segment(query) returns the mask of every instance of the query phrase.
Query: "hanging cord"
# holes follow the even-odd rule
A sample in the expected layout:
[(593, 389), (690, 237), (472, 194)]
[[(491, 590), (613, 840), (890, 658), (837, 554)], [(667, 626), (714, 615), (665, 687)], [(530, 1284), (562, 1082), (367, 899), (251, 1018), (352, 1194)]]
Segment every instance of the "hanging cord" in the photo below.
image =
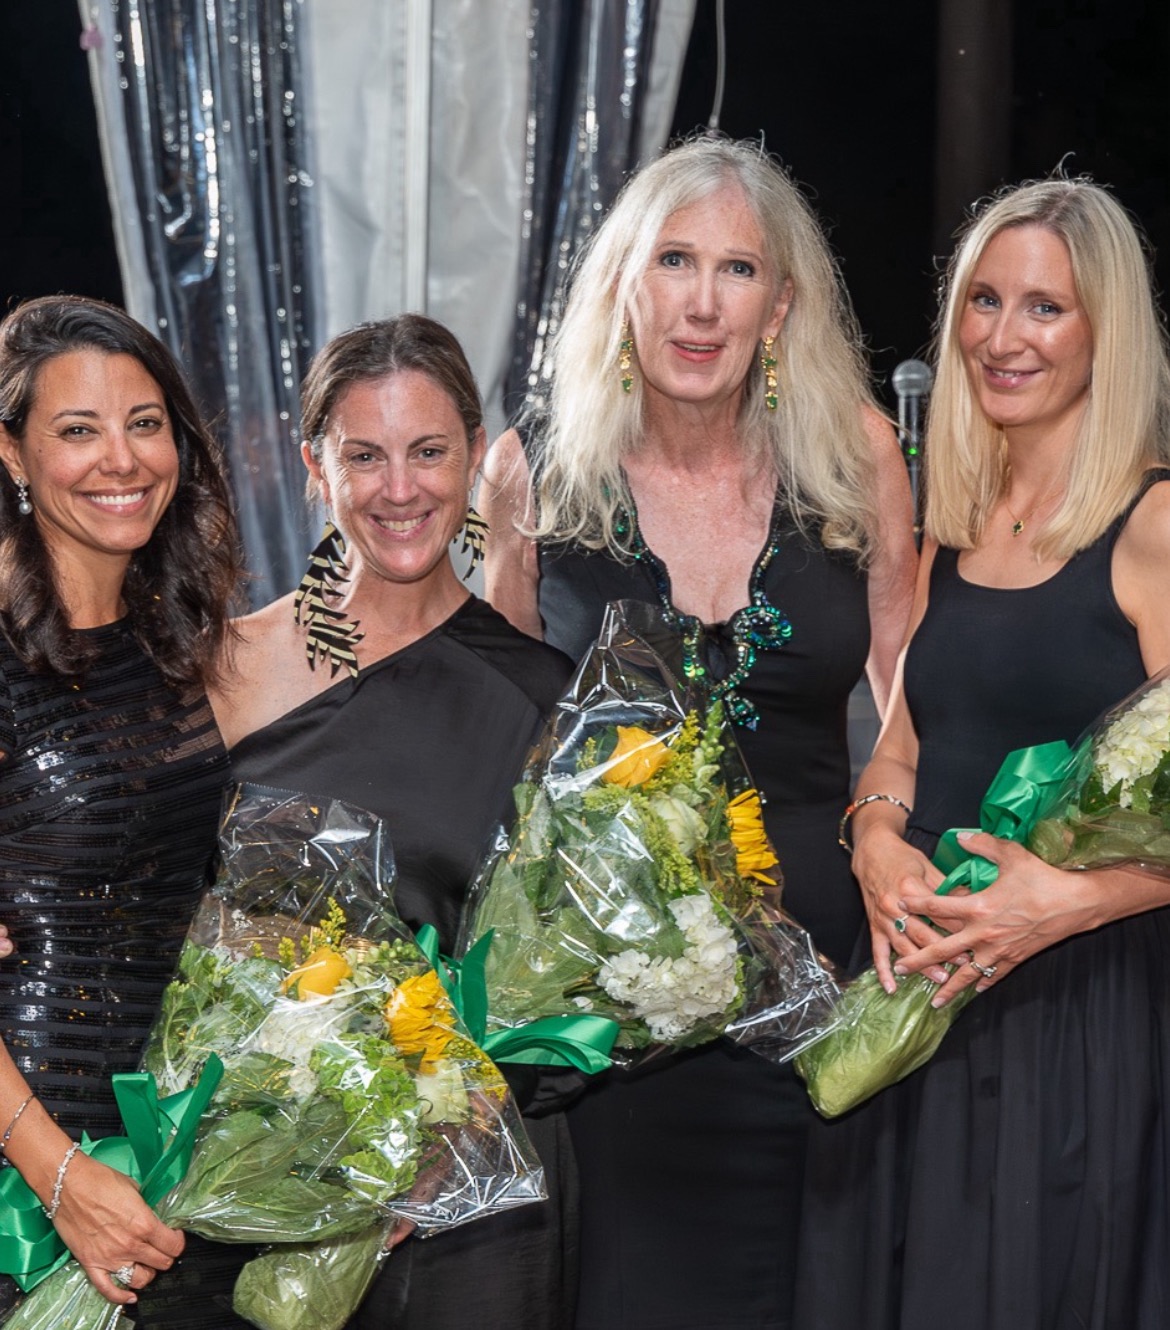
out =
[(714, 133), (718, 131), (724, 96), (726, 61), (726, 45), (725, 0), (716, 0), (716, 26), (717, 48), (716, 85), (711, 113), (707, 125), (708, 132)]

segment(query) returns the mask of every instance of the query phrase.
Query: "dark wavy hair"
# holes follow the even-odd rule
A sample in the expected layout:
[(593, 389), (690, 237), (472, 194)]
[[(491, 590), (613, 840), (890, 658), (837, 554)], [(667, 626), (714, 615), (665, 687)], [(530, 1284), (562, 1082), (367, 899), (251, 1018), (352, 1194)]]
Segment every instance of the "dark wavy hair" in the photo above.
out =
[[(406, 313), (386, 320), (363, 323), (334, 337), (313, 359), (302, 386), (301, 437), (319, 463), (330, 417), (341, 395), (352, 383), (379, 380), (401, 371), (412, 370), (427, 374), (452, 400), (465, 426), (469, 442), (483, 422), (483, 408), (473, 373), (458, 339), (445, 326), (422, 314)], [(309, 480), (310, 497), (316, 496), (316, 481)]]
[[(73, 296), (50, 296), (23, 303), (0, 322), (0, 423), (15, 440), (22, 443), (44, 365), (62, 354), (88, 350), (134, 357), (161, 388), (180, 460), (177, 490), (147, 544), (132, 554), (122, 589), (131, 630), (167, 681), (180, 692), (201, 690), (213, 679), (229, 630), (228, 619), (241, 574), (238, 536), (221, 451), (198, 414), (180, 368), (166, 346), (122, 310), (99, 301)], [(94, 651), (83, 635), (73, 632), (55, 580), (52, 557), (35, 518), (19, 515), (16, 485), (6, 472), (0, 482), (0, 627), (29, 669), (75, 678), (82, 677)]]

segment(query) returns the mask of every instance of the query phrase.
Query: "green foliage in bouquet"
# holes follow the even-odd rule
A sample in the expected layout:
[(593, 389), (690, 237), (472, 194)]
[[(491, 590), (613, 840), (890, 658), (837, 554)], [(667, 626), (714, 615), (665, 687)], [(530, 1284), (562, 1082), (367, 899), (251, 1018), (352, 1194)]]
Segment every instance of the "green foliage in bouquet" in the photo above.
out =
[[(1073, 749), (1061, 741), (1013, 751), (1006, 757), (980, 805), (980, 828), (992, 835), (1023, 844), (1045, 862), (1066, 869), (1088, 869), (1130, 863), (1155, 871), (1170, 871), (1170, 674), (1157, 675), (1115, 708)], [(850, 986), (842, 998), (840, 1026), (798, 1056), (795, 1065), (805, 1080), (813, 1103), (826, 1118), (841, 1114), (922, 1066), (934, 1054), (951, 1024), (976, 992), (972, 986), (938, 1011), (929, 1004), (937, 986), (918, 976), (902, 980), (893, 996), (885, 994), (871, 969)], [(943, 835), (933, 861), (946, 875), (939, 893), (960, 887), (978, 892), (996, 881), (997, 866), (962, 848), (953, 829)]]
[[(185, 1177), (154, 1204), (163, 1221), (217, 1241), (281, 1244), (245, 1267), (240, 1279), (241, 1315), (268, 1330), (339, 1327), (349, 1319), (373, 1277), (383, 1242), (399, 1216), (433, 1229), (544, 1197), (541, 1172), (500, 1072), (465, 1032), (433, 967), (389, 907), (389, 894), (361, 862), (381, 825), (363, 811), (247, 787), (238, 797), (221, 879), (200, 904), (144, 1053), (143, 1067), (169, 1096), (192, 1085), (209, 1059), (221, 1059), (225, 1072), (201, 1120)], [(70, 1326), (70, 1330), (109, 1330), (119, 1319), (72, 1260), (37, 1287), (4, 1323), (7, 1330)]]
[[(374, 1280), (386, 1235), (385, 1225), (381, 1223), (325, 1244), (281, 1244), (246, 1264), (234, 1286), (233, 1311), (262, 1330), (342, 1330)], [(322, 1281), (318, 1273), (323, 1266), (329, 1270), (330, 1278)]]
[(1027, 847), (1048, 863), (1061, 867), (1075, 868), (1134, 862), (1157, 868), (1170, 865), (1170, 680), (1159, 675), (1113, 713), (1095, 735), (1085, 739), (1071, 759), (1065, 787), (1031, 829)]
[(814, 1106), (826, 1119), (839, 1116), (928, 1062), (960, 1010), (974, 997), (975, 988), (968, 988), (944, 1008), (936, 1009), (930, 1003), (939, 986), (920, 975), (900, 977), (894, 994), (886, 994), (871, 967), (846, 989), (840, 1009), (841, 1022), (837, 1029), (796, 1056), (795, 1067), (805, 1081)]
[(505, 1027), (543, 1016), (597, 1013), (620, 1023), (619, 1045), (638, 1049), (658, 1041), (682, 1048), (717, 1036), (743, 1007), (746, 963), (738, 944), (736, 919), (754, 910), (766, 888), (776, 886), (770, 871), (776, 862), (764, 835), (758, 797), (751, 789), (732, 801), (721, 768), (725, 719), (717, 703), (702, 721), (696, 710), (655, 734), (637, 725), (605, 725), (581, 744), (570, 771), (539, 778), (531, 772), (515, 793), (519, 817), (506, 853), (496, 860), (478, 894), (469, 931), (474, 938), (496, 930), (486, 969), (491, 1022)]

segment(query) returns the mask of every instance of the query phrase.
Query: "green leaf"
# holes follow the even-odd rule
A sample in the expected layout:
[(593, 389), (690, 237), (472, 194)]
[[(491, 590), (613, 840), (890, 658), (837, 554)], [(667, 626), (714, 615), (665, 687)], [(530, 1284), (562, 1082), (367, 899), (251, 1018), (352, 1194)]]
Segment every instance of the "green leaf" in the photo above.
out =
[(245, 1264), (235, 1283), (233, 1311), (262, 1330), (342, 1330), (362, 1301), (376, 1275), (388, 1227), (384, 1220), (349, 1236), (323, 1243), (281, 1245)]

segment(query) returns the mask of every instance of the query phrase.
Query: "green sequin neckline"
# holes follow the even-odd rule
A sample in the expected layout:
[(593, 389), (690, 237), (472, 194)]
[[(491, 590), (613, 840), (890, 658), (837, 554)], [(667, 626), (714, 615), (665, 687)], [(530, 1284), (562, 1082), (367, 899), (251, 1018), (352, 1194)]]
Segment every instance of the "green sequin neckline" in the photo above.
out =
[(703, 659), (702, 644), (707, 628), (697, 616), (681, 614), (672, 603), (670, 577), (662, 560), (646, 545), (638, 526), (636, 510), (631, 502), (630, 509), (620, 508), (614, 529), (633, 557), (650, 571), (666, 621), (682, 635), (683, 669), (688, 679), (702, 684), (714, 699), (722, 700), (730, 718), (737, 724), (755, 731), (760, 717), (754, 704), (739, 691), (757, 662), (759, 652), (780, 649), (793, 637), (793, 625), (786, 614), (770, 602), (764, 588), (765, 573), (780, 550), (778, 515), (774, 509), (766, 544), (756, 560), (749, 578), (749, 601), (726, 622), (735, 650), (735, 665), (722, 680), (712, 680)]

